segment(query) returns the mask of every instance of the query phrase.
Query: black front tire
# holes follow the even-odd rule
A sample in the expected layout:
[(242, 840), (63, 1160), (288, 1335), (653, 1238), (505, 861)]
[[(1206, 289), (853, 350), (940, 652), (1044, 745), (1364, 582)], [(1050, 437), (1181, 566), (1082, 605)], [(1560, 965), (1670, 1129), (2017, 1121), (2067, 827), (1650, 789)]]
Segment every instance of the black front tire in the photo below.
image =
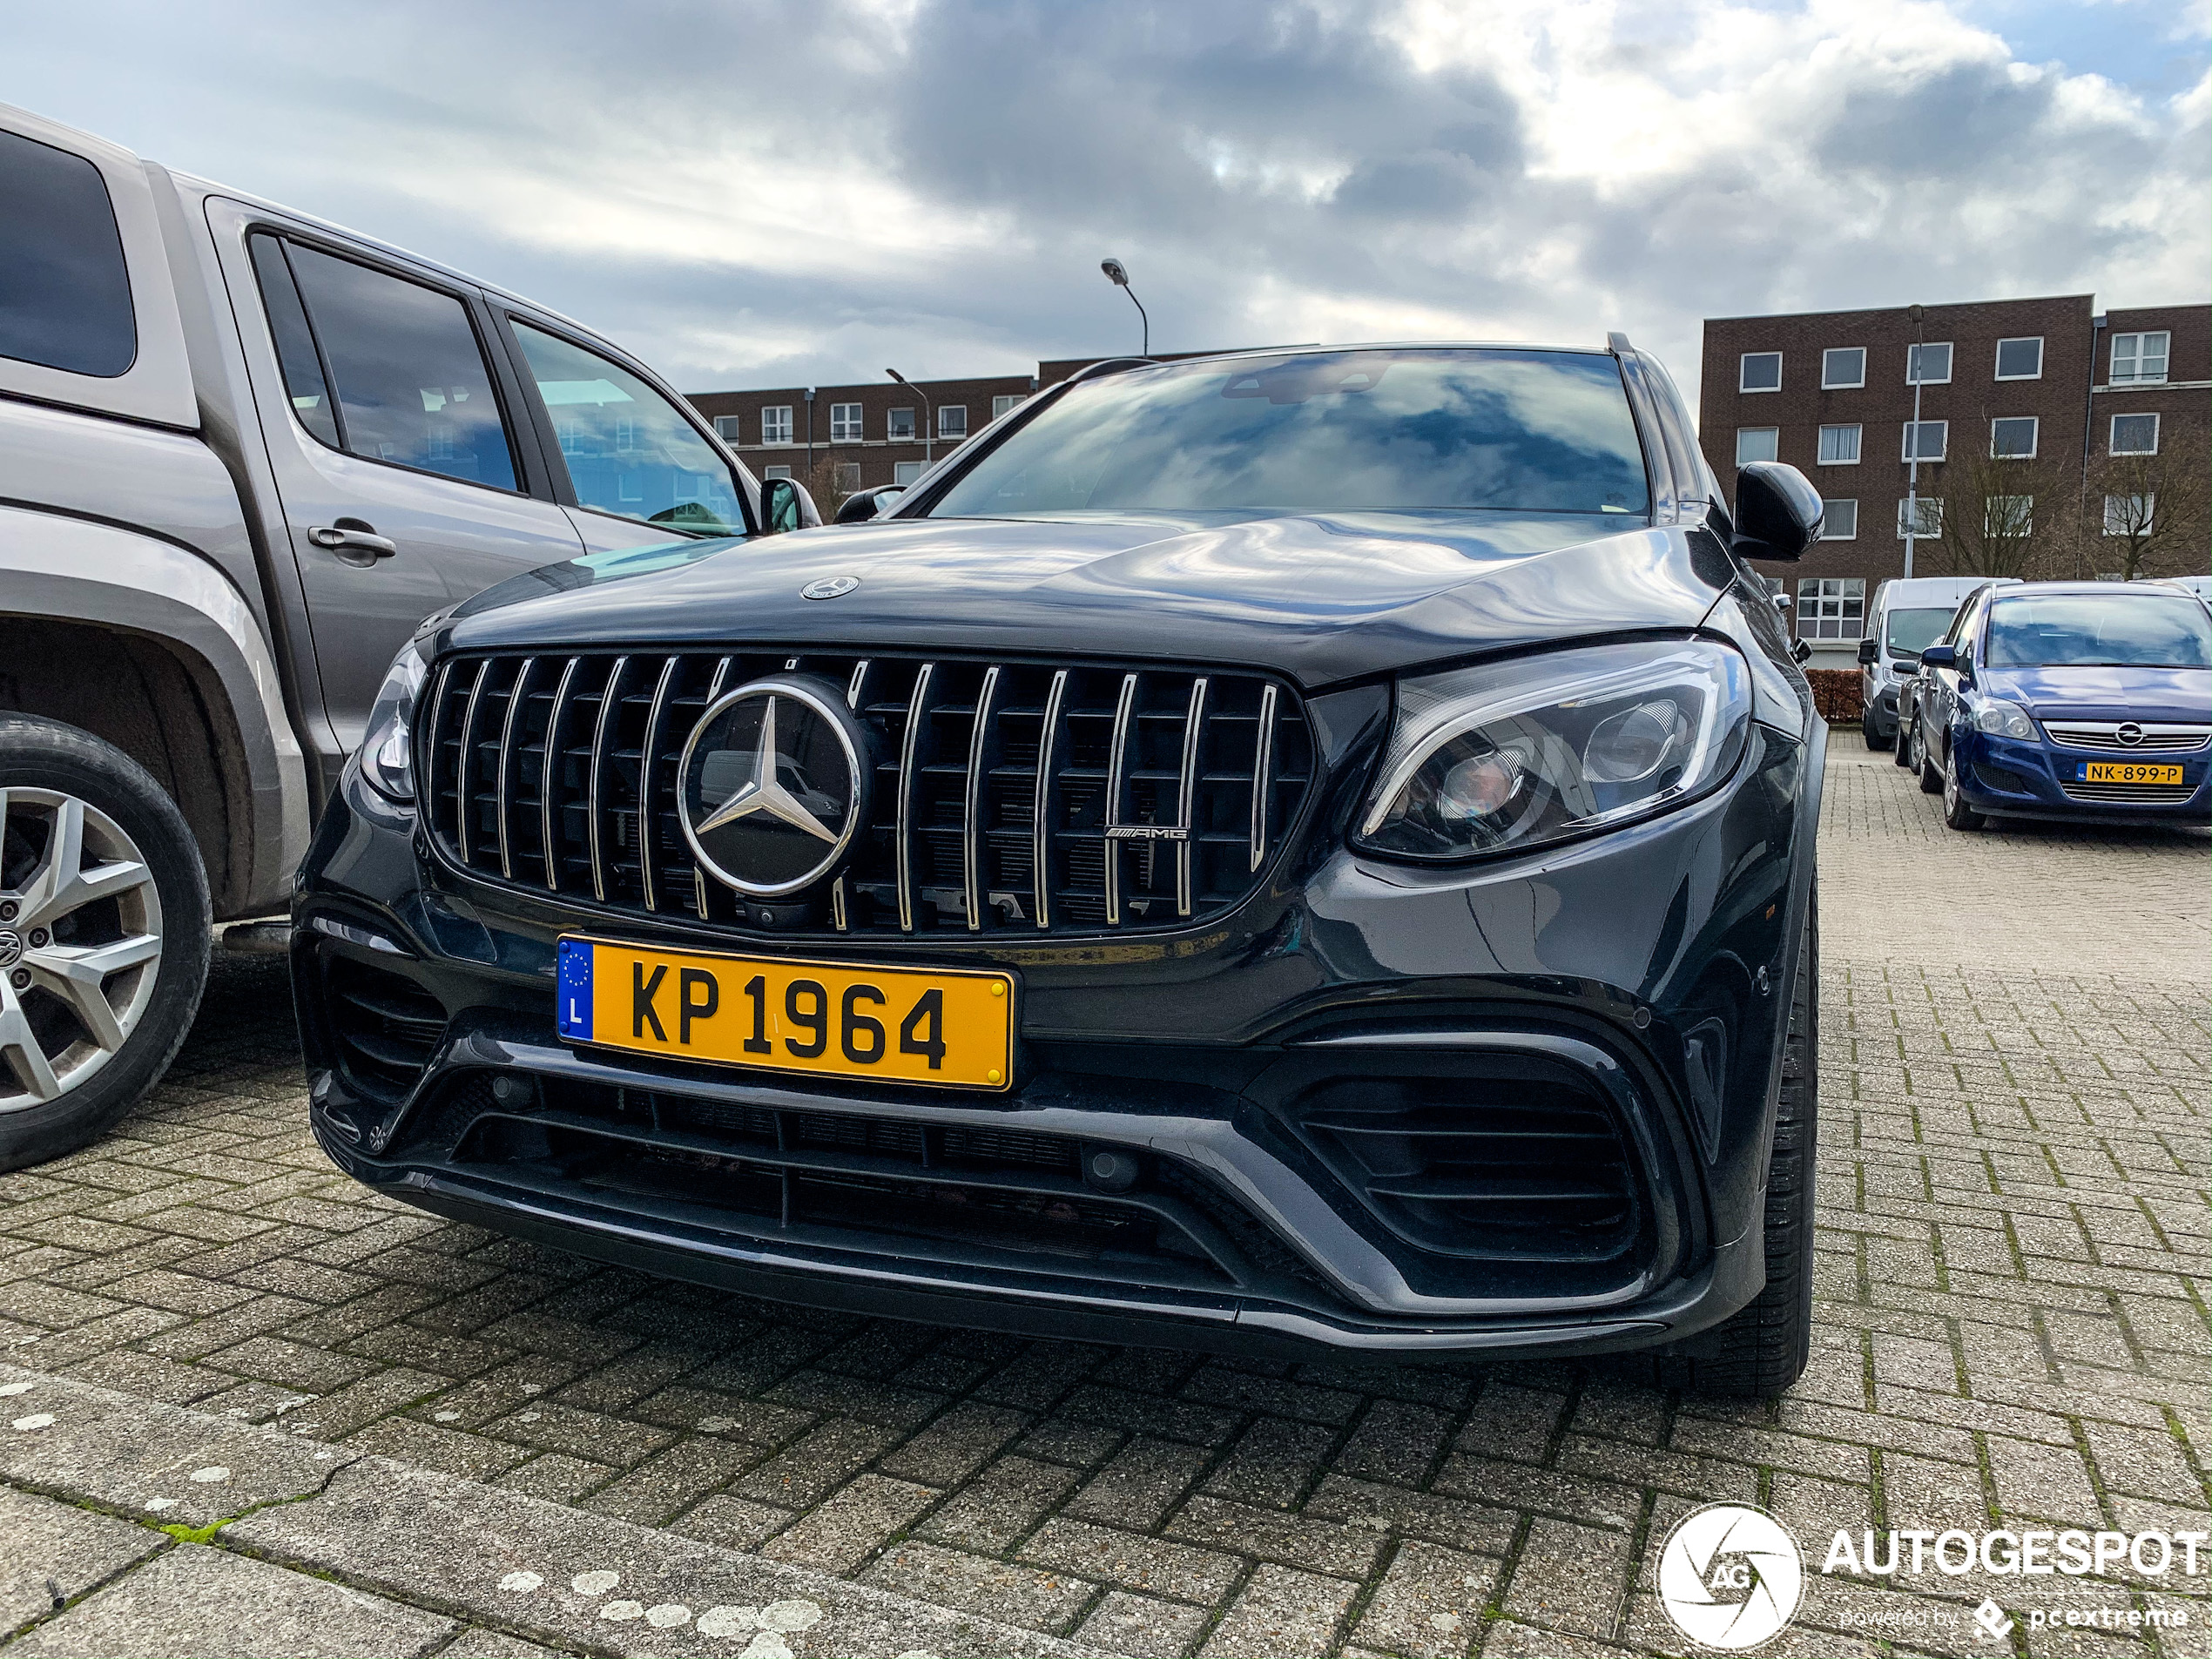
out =
[(1862, 715), (1862, 733), (1866, 747), (1871, 751), (1879, 752), (1890, 749), (1895, 740), (1894, 734), (1886, 737), (1882, 733), (1871, 711), (1866, 709)]
[(1930, 747), (1922, 727), (1916, 726), (1914, 744), (1914, 766), (1921, 792), (1927, 794), (1939, 794), (1943, 787), (1943, 775), (1941, 767)]
[(1814, 1248), (1818, 1028), (1818, 932), (1816, 904), (1809, 913), (1799, 954), (1776, 1106), (1775, 1132), (1767, 1178), (1764, 1220), (1765, 1286), (1752, 1302), (1718, 1325), (1663, 1351), (1653, 1359), (1657, 1386), (1710, 1396), (1770, 1397), (1786, 1390), (1807, 1367), (1811, 1349)]
[(0, 789), (42, 790), (74, 797), (104, 813), (127, 834), (151, 873), (161, 909), (161, 950), (150, 1001), (111, 1057), (95, 1072), (54, 1098), (0, 1112), (0, 1172), (43, 1163), (83, 1146), (111, 1127), (162, 1077), (189, 1030), (205, 986), (212, 934), (210, 894), (198, 846), (174, 802), (147, 772), (118, 748), (82, 730), (43, 718), (0, 714)]
[(1901, 768), (1909, 769), (1912, 766), (1911, 734), (1912, 729), (1911, 719), (1901, 708), (1892, 749), (1893, 764)]
[(1941, 777), (1945, 824), (1954, 831), (1971, 832), (1981, 830), (1987, 822), (1985, 814), (1973, 808), (1966, 800), (1958, 774), (1959, 764), (1954, 752), (1948, 759)]

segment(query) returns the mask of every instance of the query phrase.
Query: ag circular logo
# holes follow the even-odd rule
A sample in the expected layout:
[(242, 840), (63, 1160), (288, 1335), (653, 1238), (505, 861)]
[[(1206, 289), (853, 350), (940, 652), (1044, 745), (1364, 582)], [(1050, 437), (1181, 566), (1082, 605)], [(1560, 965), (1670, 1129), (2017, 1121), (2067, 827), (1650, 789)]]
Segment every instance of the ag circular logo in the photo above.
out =
[(1800, 1602), (1804, 1567), (1797, 1541), (1770, 1514), (1757, 1507), (1717, 1503), (1695, 1511), (1676, 1525), (1662, 1544), (1658, 1569), (1658, 1593), (1662, 1605), (1679, 1631), (1701, 1646), (1726, 1650), (1749, 1649), (1767, 1642), (1786, 1626)]
[(752, 682), (716, 700), (700, 718), (685, 745), (679, 771), (679, 819), (687, 841), (705, 868), (735, 891), (757, 899), (790, 895), (825, 878), (843, 858), (867, 816), (872, 768), (867, 762), (867, 735), (833, 687), (801, 678), (776, 677)]
[(827, 600), (841, 597), (853, 591), (860, 584), (860, 578), (848, 575), (820, 579), (807, 584), (801, 590), (801, 597), (807, 600)]
[(23, 953), (22, 941), (18, 934), (10, 930), (0, 930), (0, 969), (10, 967), (17, 961)]
[(2128, 721), (2118, 725), (2114, 734), (2118, 742), (2123, 745), (2132, 746), (2141, 744), (2144, 735), (2142, 728), (2137, 722)]

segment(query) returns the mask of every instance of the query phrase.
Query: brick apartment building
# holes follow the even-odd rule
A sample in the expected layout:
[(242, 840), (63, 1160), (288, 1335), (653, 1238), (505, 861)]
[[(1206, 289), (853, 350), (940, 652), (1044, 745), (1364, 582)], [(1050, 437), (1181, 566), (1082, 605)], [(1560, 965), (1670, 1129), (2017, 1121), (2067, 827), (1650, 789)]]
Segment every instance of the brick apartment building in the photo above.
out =
[[(1793, 592), (1796, 631), (1816, 649), (1816, 666), (1842, 666), (1853, 660), (1867, 602), (1882, 579), (1903, 575), (1910, 446), (1919, 445), (1921, 514), (1915, 539), (1914, 575), (1947, 575), (1952, 569), (1934, 533), (1945, 511), (1989, 510), (1946, 496), (2003, 480), (1997, 461), (2029, 462), (2044, 491), (2065, 484), (2064, 500), (2033, 508), (2039, 535), (2080, 576), (2108, 574), (2102, 502), (2094, 497), (2093, 470), (2110, 456), (2166, 456), (2172, 465), (2212, 469), (2212, 305), (2097, 313), (2093, 294), (1925, 307), (1917, 320), (1907, 308), (1708, 320), (1704, 324), (1699, 432), (1708, 462), (1724, 482), (1743, 461), (1776, 458), (1802, 469), (1828, 502), (1827, 535), (1799, 563), (1762, 568)], [(1919, 428), (1912, 428), (1915, 389), (1920, 396)]]
[[(1034, 374), (921, 381), (909, 386), (892, 381), (689, 395), (693, 406), (713, 420), (718, 432), (757, 475), (811, 478), (819, 470), (839, 499), (860, 489), (912, 482), (929, 460), (940, 458), (1023, 399), (1103, 359), (1041, 360)], [(819, 502), (826, 516), (833, 502), (826, 498)], [(1204, 354), (1158, 354), (1162, 359)]]

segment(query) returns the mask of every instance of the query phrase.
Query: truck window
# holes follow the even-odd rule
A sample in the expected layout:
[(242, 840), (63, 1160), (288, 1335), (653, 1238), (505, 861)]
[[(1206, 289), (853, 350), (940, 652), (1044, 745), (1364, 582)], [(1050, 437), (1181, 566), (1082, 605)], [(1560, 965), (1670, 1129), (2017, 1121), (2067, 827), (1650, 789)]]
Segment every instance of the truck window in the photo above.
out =
[(91, 160), (17, 134), (0, 132), (0, 356), (100, 379), (123, 375), (136, 359), (135, 321), (120, 234), (104, 180)]
[(511, 490), (517, 487), (512, 446), (492, 388), (492, 381), (463, 303), (456, 297), (293, 242), (286, 250), (334, 391), (344, 448), (355, 455)]
[(605, 358), (515, 319), (515, 330), (551, 421), (580, 505), (614, 515), (708, 536), (748, 534), (731, 469), (703, 436), (670, 402), (641, 380)]
[(268, 233), (256, 233), (247, 239), (290, 401), (298, 419), (320, 440), (334, 448), (344, 447), (314, 342), (280, 239)]

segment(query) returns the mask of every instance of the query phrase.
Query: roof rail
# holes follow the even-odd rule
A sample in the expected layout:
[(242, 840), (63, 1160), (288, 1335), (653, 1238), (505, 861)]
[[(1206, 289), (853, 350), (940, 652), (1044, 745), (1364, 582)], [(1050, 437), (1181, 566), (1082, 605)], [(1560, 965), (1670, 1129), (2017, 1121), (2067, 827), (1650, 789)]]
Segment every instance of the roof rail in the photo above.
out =
[(1607, 339), (1608, 349), (1616, 355), (1624, 354), (1634, 349), (1625, 332), (1613, 331), (1608, 333)]
[(1139, 367), (1150, 366), (1156, 361), (1146, 357), (1123, 357), (1107, 359), (1093, 363), (1069, 376), (1064, 384), (1073, 384), (1088, 379)]

